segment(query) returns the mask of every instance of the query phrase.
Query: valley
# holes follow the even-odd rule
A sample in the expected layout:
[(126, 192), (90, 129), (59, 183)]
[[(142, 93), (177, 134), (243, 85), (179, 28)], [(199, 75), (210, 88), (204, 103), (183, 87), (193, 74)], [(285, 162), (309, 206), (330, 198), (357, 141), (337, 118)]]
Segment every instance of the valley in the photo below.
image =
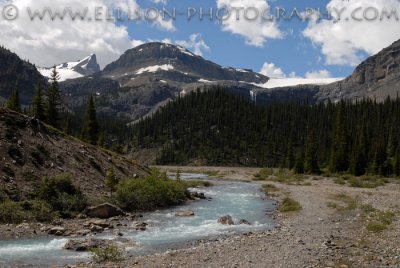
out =
[(358, 64), (351, 75), (345, 78), (286, 75), (281, 69), (275, 69), (275, 76), (245, 68), (219, 65), (177, 43), (148, 41), (130, 48), (101, 68), (95, 54), (73, 61), (45, 67), (36, 66), (4, 47), (0, 50), (0, 267), (11, 267), (179, 267), (400, 267), (399, 233), (400, 161), (400, 99), (398, 93), (400, 82), (400, 39)]

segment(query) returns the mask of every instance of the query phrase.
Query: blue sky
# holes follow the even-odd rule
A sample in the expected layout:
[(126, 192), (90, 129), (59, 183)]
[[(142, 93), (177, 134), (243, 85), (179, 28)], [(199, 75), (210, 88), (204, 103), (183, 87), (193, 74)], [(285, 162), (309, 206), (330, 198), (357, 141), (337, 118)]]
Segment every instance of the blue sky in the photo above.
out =
[[(344, 77), (350, 74), (354, 68), (353, 66), (334, 65), (327, 65), (321, 52), (321, 48), (314, 45), (311, 40), (304, 37), (301, 32), (306, 28), (308, 23), (294, 19), (290, 21), (281, 21), (278, 25), (284, 36), (280, 39), (268, 39), (263, 47), (257, 47), (246, 44), (245, 40), (242, 36), (233, 34), (225, 31), (221, 31), (221, 25), (215, 21), (211, 22), (206, 19), (203, 22), (198, 19), (194, 19), (190, 22), (184, 17), (178, 17), (174, 24), (177, 31), (171, 32), (154, 27), (146, 23), (137, 24), (132, 22), (124, 24), (128, 27), (130, 36), (136, 39), (145, 40), (149, 39), (156, 40), (161, 40), (167, 38), (173, 40), (182, 40), (187, 39), (192, 33), (200, 33), (202, 38), (211, 49), (202, 53), (204, 57), (224, 66), (231, 66), (245, 68), (250, 68), (256, 71), (260, 70), (265, 62), (272, 63), (279, 67), (287, 74), (294, 72), (300, 76), (304, 76), (306, 72), (324, 70), (328, 70), (333, 77)], [(319, 8), (324, 9), (329, 1), (302, 1), (280, 0), (278, 1), (270, 2), (272, 9), (277, 6), (283, 7), (291, 11), (294, 7), (304, 11), (306, 7)], [(199, 5), (199, 1), (193, 0), (169, 0), (165, 6), (169, 9), (175, 7), (179, 10), (185, 11), (189, 7), (202, 7), (206, 8), (211, 7), (216, 8), (216, 2), (211, 0), (203, 0)], [(162, 7), (163, 4), (156, 5), (150, 1), (146, 0), (139, 0), (138, 3), (144, 8), (155, 7), (153, 6)]]
[(272, 77), (293, 76), (312, 78), (343, 77), (350, 75), (356, 66), (369, 56), (375, 54), (400, 38), (400, 20), (390, 19), (381, 21), (353, 20), (336, 22), (328, 19), (301, 21), (295, 18), (290, 21), (265, 22), (260, 20), (253, 22), (245, 21), (241, 15), (241, 21), (231, 20), (223, 22), (193, 19), (189, 22), (185, 16), (180, 16), (174, 21), (159, 20), (154, 23), (144, 22), (74, 21), (49, 19), (32, 21), (23, 11), (30, 7), (39, 10), (48, 7), (60, 9), (70, 7), (78, 11), (88, 7), (92, 12), (98, 5), (107, 8), (125, 7), (143, 9), (155, 7), (161, 8), (164, 4), (168, 10), (174, 8), (184, 13), (188, 7), (200, 8), (235, 7), (256, 7), (261, 10), (267, 6), (274, 12), (276, 7), (282, 7), (290, 12), (295, 8), (303, 12), (307, 7), (324, 10), (328, 7), (337, 9), (346, 8), (345, 17), (349, 17), (351, 12), (361, 7), (364, 11), (371, 7), (379, 11), (385, 10), (395, 10), (400, 18), (400, 0), (304, 0), (300, 1), (284, 0), (107, 0), (0, 0), (0, 10), (8, 3), (15, 5), (20, 10), (18, 19), (9, 21), (0, 19), (0, 43), (24, 58), (39, 66), (46, 67), (83, 58), (92, 53), (96, 54), (101, 67), (115, 60), (129, 48), (150, 40), (166, 40), (183, 45), (195, 52), (201, 52), (202, 56), (223, 66), (254, 69)]

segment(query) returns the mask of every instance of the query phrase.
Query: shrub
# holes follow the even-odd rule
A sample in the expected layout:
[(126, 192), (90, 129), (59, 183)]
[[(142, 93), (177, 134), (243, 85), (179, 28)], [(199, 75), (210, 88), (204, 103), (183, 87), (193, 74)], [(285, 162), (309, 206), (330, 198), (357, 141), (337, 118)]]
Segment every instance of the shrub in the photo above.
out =
[(13, 223), (17, 224), (23, 221), (27, 221), (50, 222), (59, 215), (53, 211), (50, 205), (43, 201), (33, 200), (34, 201), (15, 202), (8, 200), (0, 204), (0, 223)]
[(334, 181), (336, 184), (345, 185), (346, 183), (345, 179), (344, 179), (341, 177), (337, 178), (335, 178)]
[(93, 261), (98, 263), (107, 262), (115, 262), (124, 260), (126, 254), (125, 250), (117, 246), (113, 245), (112, 245), (105, 248), (94, 248), (90, 249), (91, 254), (92, 252), (92, 257)]
[(270, 184), (266, 184), (262, 186), (262, 190), (267, 194), (272, 192), (276, 192), (280, 190), (274, 185)]
[(186, 188), (190, 188), (203, 187), (210, 187), (214, 185), (212, 183), (208, 181), (198, 180), (189, 180), (187, 181), (182, 181), (185, 185)]
[(0, 204), (0, 222), (3, 223), (16, 223), (16, 224), (20, 223), (25, 219), (25, 215), (23, 209), (18, 203), (11, 201), (8, 200)]
[(253, 180), (257, 181), (260, 180), (267, 180), (269, 176), (275, 175), (274, 174), (274, 172), (272, 168), (264, 168), (259, 171), (259, 172), (255, 174)]
[(281, 206), (279, 210), (281, 212), (289, 212), (298, 211), (302, 209), (301, 205), (295, 200), (289, 197), (287, 197), (283, 199)]
[(178, 181), (170, 180), (165, 173), (162, 174), (157, 171), (153, 170), (151, 174), (148, 178), (134, 179), (121, 181), (117, 187), (116, 196), (119, 203), (124, 209), (129, 211), (138, 210), (154, 210), (152, 209), (182, 204), (186, 200), (187, 196), (186, 186), (184, 182)]
[(44, 178), (42, 181), (39, 192), (39, 198), (49, 203), (53, 209), (53, 210), (58, 211), (63, 218), (69, 218), (74, 216), (77, 212), (81, 212), (87, 206), (87, 201), (85, 197), (82, 193), (80, 189), (73, 184), (71, 178), (69, 174), (63, 174), (50, 178)]
[(349, 183), (351, 187), (364, 188), (376, 188), (376, 187), (385, 185), (386, 182), (387, 184), (387, 180), (382, 179), (378, 177), (370, 176), (372, 177), (366, 176), (362, 177), (356, 177), (349, 179)]
[(386, 229), (387, 229), (387, 225), (381, 223), (375, 222), (373, 223), (369, 223), (366, 228), (367, 228), (368, 231), (373, 232), (381, 232)]

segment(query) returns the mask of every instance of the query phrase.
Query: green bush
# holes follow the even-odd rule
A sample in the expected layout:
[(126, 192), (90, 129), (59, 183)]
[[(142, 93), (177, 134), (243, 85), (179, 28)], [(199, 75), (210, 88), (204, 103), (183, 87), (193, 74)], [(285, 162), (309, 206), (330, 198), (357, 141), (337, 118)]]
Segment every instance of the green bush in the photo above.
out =
[(280, 190), (274, 185), (270, 184), (265, 184), (262, 186), (262, 190), (267, 194), (271, 193), (272, 192), (276, 192)]
[(289, 197), (287, 197), (283, 199), (281, 206), (279, 210), (281, 212), (291, 212), (298, 211), (302, 209), (301, 205), (295, 200)]
[(14, 202), (8, 200), (0, 204), (0, 223), (13, 223), (17, 224), (23, 222), (21, 221), (26, 221), (30, 222), (34, 221), (41, 222), (50, 222), (59, 215), (52, 210), (51, 206), (47, 203), (43, 201), (37, 200), (28, 201), (20, 202)]
[(181, 181), (170, 180), (165, 173), (162, 174), (157, 171), (153, 170), (151, 174), (148, 178), (140, 179), (134, 179), (121, 181), (117, 187), (116, 196), (117, 200), (123, 209), (130, 211), (139, 210), (151, 210), (164, 207), (182, 204), (186, 199), (188, 195), (185, 183)]
[(190, 188), (203, 187), (210, 187), (214, 185), (211, 182), (202, 180), (188, 180), (186, 181), (182, 181), (185, 185), (186, 188)]
[(0, 223), (13, 223), (17, 224), (22, 222), (26, 218), (25, 215), (24, 211), (20, 204), (12, 201), (7, 200), (7, 201), (1, 203), (0, 206)]
[(74, 216), (75, 214), (84, 210), (87, 205), (87, 200), (79, 188), (74, 185), (69, 174), (63, 174), (50, 178), (44, 178), (42, 181), (39, 192), (39, 198), (49, 203), (53, 209), (53, 210), (58, 211), (63, 218), (69, 218)]
[(369, 223), (366, 228), (367, 228), (368, 231), (373, 232), (381, 232), (385, 230), (386, 228), (387, 230), (387, 225), (381, 223), (375, 222), (373, 223)]
[(117, 246), (113, 245), (112, 245), (105, 248), (94, 248), (90, 249), (91, 254), (92, 252), (92, 257), (93, 261), (98, 263), (107, 262), (115, 262), (124, 260), (126, 255), (125, 250)]
[(387, 184), (387, 180), (378, 177), (372, 176), (365, 176), (361, 177), (354, 177), (348, 180), (351, 187), (364, 188), (376, 188), (376, 187), (385, 185), (386, 182)]
[(260, 181), (267, 180), (270, 176), (274, 175), (274, 172), (272, 168), (264, 168), (259, 171), (259, 172), (255, 174), (253, 180), (256, 181)]

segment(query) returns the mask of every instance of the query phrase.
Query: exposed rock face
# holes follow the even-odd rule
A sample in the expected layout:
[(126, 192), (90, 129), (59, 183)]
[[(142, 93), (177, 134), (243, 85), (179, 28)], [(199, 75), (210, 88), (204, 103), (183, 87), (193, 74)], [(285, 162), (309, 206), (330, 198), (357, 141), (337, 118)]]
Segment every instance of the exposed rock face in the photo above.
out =
[[(118, 60), (105, 67), (103, 72), (103, 76), (110, 77), (119, 81), (125, 86), (138, 84), (122, 78), (127, 76), (132, 80), (136, 80), (137, 76), (143, 77), (147, 76), (156, 77), (159, 79), (166, 79), (177, 82), (185, 82), (185, 77), (188, 77), (186, 82), (197, 82), (199, 79), (218, 80), (243, 81), (253, 83), (264, 83), (268, 81), (268, 78), (260, 74), (257, 74), (249, 70), (229, 68), (224, 68), (219, 65), (214, 63), (194, 54), (182, 47), (164, 43), (153, 42), (145, 44), (126, 51)], [(171, 75), (167, 78), (164, 74)], [(154, 67), (159, 65), (159, 68)]]
[(316, 96), (319, 101), (326, 101), (328, 98), (334, 101), (342, 98), (355, 100), (368, 97), (382, 101), (388, 96), (392, 97), (396, 97), (399, 91), (400, 79), (400, 39), (377, 54), (368, 58), (357, 67), (351, 76), (342, 81), (321, 87), (320, 91)]
[(121, 209), (116, 206), (112, 205), (108, 203), (105, 203), (100, 205), (87, 208), (85, 212), (86, 215), (93, 218), (107, 219), (110, 218), (117, 216), (123, 216), (126, 214)]
[(177, 211), (175, 214), (175, 216), (180, 217), (188, 217), (193, 216), (196, 214), (193, 211), (189, 210), (180, 210), (182, 211)]
[(218, 224), (219, 223), (223, 225), (234, 225), (234, 222), (231, 216), (230, 215), (226, 215), (222, 217), (218, 220)]
[(248, 97), (250, 90), (255, 87), (250, 83), (259, 84), (267, 82), (269, 78), (251, 70), (226, 68), (196, 55), (182, 47), (163, 43), (149, 43), (126, 51), (118, 60), (105, 67), (103, 71), (89, 77), (79, 78), (66, 81), (60, 84), (63, 92), (63, 97), (71, 109), (82, 109), (88, 101), (84, 94), (95, 94), (98, 112), (115, 116), (116, 114), (122, 118), (128, 118), (133, 121), (150, 114), (168, 101), (173, 100), (186, 92), (211, 85), (221, 85), (233, 92)]

